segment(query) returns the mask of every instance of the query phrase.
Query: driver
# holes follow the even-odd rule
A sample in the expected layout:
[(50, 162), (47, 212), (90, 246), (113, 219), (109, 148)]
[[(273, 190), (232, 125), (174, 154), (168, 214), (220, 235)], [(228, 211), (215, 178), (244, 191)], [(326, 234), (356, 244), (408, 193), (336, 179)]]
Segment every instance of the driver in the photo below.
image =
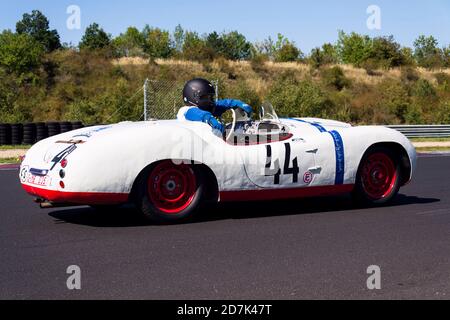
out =
[(199, 121), (209, 124), (213, 129), (224, 133), (224, 127), (222, 123), (218, 121), (215, 117), (219, 117), (228, 110), (234, 108), (239, 108), (245, 111), (250, 116), (253, 110), (249, 105), (239, 100), (229, 99), (215, 101), (215, 90), (213, 85), (207, 80), (201, 78), (197, 78), (187, 82), (183, 90), (183, 99), (187, 106), (181, 108), (177, 117), (179, 119), (185, 119), (191, 121)]

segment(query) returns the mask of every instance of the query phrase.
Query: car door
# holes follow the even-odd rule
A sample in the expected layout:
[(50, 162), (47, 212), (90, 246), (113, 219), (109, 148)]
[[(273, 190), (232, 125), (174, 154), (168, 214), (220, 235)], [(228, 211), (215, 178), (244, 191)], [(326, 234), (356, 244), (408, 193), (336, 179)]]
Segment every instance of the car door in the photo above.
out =
[(301, 138), (287, 140), (270, 143), (264, 143), (245, 146), (241, 146), (241, 152), (248, 179), (257, 186), (263, 188), (297, 188), (310, 186), (314, 181), (316, 171), (315, 162), (315, 154), (317, 150), (313, 144)]

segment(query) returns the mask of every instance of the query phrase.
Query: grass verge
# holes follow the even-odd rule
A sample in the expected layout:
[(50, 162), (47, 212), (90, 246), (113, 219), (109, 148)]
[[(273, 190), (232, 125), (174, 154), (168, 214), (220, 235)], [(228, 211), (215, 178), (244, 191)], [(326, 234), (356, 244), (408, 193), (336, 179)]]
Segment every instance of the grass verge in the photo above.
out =
[(26, 149), (30, 149), (31, 147), (31, 145), (0, 145), (0, 150), (9, 150)]
[(416, 151), (420, 153), (427, 152), (450, 152), (450, 148), (448, 147), (418, 147), (420, 148), (416, 148)]
[(415, 142), (450, 142), (450, 137), (446, 137), (448, 138), (410, 138), (410, 141)]
[(16, 158), (8, 158), (0, 159), (0, 164), (18, 164), (20, 163), (20, 159), (18, 157)]

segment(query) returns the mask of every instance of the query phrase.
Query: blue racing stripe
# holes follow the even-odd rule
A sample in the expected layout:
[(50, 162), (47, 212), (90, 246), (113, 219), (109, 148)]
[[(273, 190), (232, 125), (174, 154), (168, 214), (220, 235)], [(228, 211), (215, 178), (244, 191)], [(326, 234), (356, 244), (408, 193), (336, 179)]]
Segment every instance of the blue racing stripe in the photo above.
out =
[(342, 138), (340, 134), (336, 130), (331, 131), (327, 131), (323, 126), (318, 123), (314, 122), (310, 122), (300, 119), (290, 118), (293, 120), (309, 124), (317, 128), (320, 132), (325, 133), (325, 132), (329, 133), (332, 137), (334, 142), (336, 155), (336, 168), (335, 185), (341, 185), (344, 183), (345, 167), (345, 159), (344, 146)]
[(345, 165), (345, 158), (343, 141), (341, 135), (336, 131), (330, 131), (329, 133), (333, 138), (335, 146), (336, 156), (336, 169), (335, 184), (337, 185), (341, 185), (344, 183)]
[(321, 132), (327, 132), (327, 131), (323, 126), (318, 123), (314, 122), (309, 122), (301, 119), (297, 119), (293, 118), (290, 120), (293, 120), (309, 124), (315, 127)]

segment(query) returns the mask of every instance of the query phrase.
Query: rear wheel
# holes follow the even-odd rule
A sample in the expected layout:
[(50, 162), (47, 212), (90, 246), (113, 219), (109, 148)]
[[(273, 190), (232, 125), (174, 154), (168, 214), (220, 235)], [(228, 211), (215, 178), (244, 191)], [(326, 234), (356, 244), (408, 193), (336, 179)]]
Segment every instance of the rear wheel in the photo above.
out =
[(142, 174), (137, 191), (137, 207), (141, 211), (145, 218), (154, 222), (173, 222), (182, 220), (193, 216), (197, 210), (203, 198), (204, 188), (202, 172), (194, 166), (185, 164), (175, 164), (170, 160), (157, 163)]
[(401, 170), (399, 157), (394, 152), (389, 149), (380, 147), (376, 147), (368, 151), (362, 160), (358, 170), (354, 194), (355, 199), (360, 203), (366, 205), (382, 205), (392, 200), (397, 194), (400, 188), (401, 174), (402, 174)]

